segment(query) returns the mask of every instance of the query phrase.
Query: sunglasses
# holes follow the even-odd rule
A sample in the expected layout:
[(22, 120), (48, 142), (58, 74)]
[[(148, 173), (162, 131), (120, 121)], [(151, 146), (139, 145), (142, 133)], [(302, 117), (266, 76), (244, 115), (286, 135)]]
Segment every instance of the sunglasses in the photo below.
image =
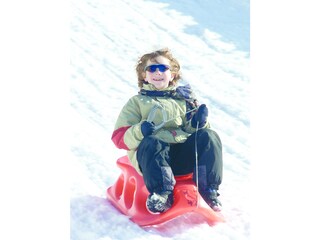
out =
[(158, 69), (160, 72), (164, 72), (168, 70), (169, 68), (170, 70), (170, 66), (162, 64), (153, 64), (155, 65), (150, 65), (145, 67), (144, 70), (145, 71), (147, 71), (153, 73)]

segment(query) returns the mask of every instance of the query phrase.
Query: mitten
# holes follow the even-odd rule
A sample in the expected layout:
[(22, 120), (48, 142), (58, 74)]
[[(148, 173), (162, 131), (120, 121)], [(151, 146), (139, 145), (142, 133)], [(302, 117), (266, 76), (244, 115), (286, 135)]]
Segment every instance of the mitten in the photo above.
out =
[(141, 131), (144, 137), (148, 136), (153, 134), (155, 130), (155, 126), (153, 122), (144, 121), (141, 125)]
[(198, 121), (199, 123), (199, 128), (202, 128), (206, 124), (208, 115), (208, 109), (205, 104), (200, 105), (200, 106), (195, 114), (192, 119), (191, 124), (193, 128), (196, 128), (197, 124)]
[(189, 84), (188, 84), (184, 86), (180, 86), (176, 88), (176, 94), (177, 96), (182, 98), (184, 99), (188, 99), (195, 100), (196, 98), (196, 97)]
[(179, 96), (180, 96), (186, 99), (189, 99), (192, 92), (190, 85), (188, 84), (189, 85), (181, 86), (180, 86), (176, 88), (176, 92), (178, 95)]

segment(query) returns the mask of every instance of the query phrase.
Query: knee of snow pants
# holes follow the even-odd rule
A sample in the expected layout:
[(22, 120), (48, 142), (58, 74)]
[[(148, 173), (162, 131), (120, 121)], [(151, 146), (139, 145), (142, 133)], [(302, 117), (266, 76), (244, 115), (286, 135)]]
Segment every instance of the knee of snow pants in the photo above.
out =
[(171, 168), (168, 162), (170, 161), (169, 156), (170, 144), (163, 142), (152, 135), (144, 138), (141, 142), (138, 148), (137, 153), (137, 158), (140, 168), (142, 172), (144, 181), (148, 190), (150, 193), (155, 192), (159, 193), (168, 190), (172, 191), (176, 182)]

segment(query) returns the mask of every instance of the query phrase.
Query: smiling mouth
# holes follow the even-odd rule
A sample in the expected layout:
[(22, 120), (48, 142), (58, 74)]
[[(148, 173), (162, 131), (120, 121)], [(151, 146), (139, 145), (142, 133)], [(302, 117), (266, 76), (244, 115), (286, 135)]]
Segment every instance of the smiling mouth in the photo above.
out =
[(165, 79), (162, 78), (160, 79), (153, 79), (153, 81), (163, 81)]

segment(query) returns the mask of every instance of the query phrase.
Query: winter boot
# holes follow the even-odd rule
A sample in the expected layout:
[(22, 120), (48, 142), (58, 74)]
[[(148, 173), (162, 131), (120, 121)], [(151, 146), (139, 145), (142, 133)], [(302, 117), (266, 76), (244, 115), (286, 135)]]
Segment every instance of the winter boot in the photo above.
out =
[(207, 204), (215, 211), (221, 211), (221, 208), (220, 208), (222, 205), (220, 201), (218, 200), (218, 196), (220, 195), (217, 191), (217, 190), (211, 187), (209, 187), (209, 188), (203, 191), (200, 191), (200, 194)]
[(167, 211), (172, 206), (173, 202), (173, 192), (171, 191), (163, 191), (165, 192), (157, 193), (153, 193), (148, 196), (146, 204), (148, 209), (153, 213), (161, 213)]

